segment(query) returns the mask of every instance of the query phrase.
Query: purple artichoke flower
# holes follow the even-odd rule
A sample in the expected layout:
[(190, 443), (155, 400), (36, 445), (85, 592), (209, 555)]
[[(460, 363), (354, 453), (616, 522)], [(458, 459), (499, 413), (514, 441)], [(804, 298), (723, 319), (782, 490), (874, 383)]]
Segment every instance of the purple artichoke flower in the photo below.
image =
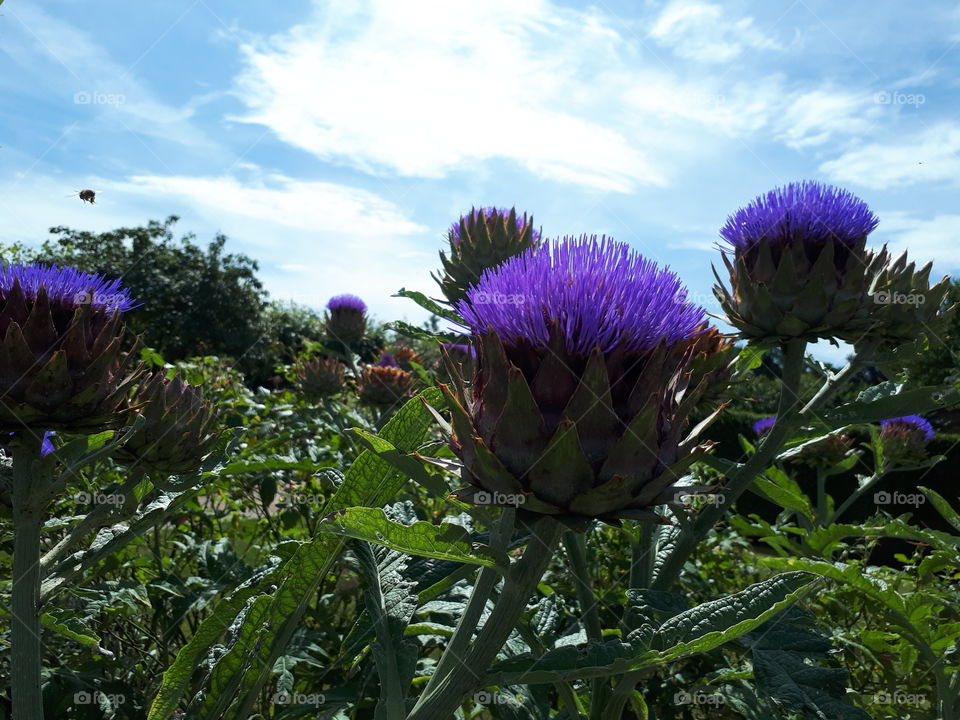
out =
[(121, 321), (122, 313), (136, 306), (128, 292), (115, 281), (69, 268), (40, 265), (6, 265), (0, 271), (0, 430), (14, 431), (29, 428), (35, 431), (55, 429), (77, 432), (101, 430), (119, 425), (126, 413), (125, 395), (141, 371), (134, 352), (124, 341), (125, 330)]
[(381, 367), (400, 367), (400, 365), (397, 361), (395, 357), (390, 353), (385, 352), (381, 356), (377, 363), (374, 365)]
[(332, 297), (327, 303), (326, 332), (328, 341), (334, 344), (347, 347), (360, 341), (365, 335), (367, 326), (366, 305), (363, 300), (354, 295), (345, 294)]
[(442, 274), (433, 276), (452, 305), (464, 299), (469, 288), (476, 284), (483, 272), (539, 244), (541, 239), (541, 232), (533, 227), (533, 218), (512, 209), (488, 207), (478, 209), (474, 208), (453, 224), (448, 232), (449, 258), (441, 250), (440, 255), (443, 268)]
[(730, 291), (719, 279), (714, 291), (728, 318), (745, 338), (762, 339), (858, 337), (871, 327), (872, 303), (868, 293), (872, 277), (879, 273), (890, 258), (885, 250), (877, 254), (865, 251), (867, 235), (877, 226), (877, 218), (863, 201), (845, 190), (809, 180), (780, 187), (760, 196), (728, 218), (720, 233), (725, 242), (723, 260), (730, 274)]
[(41, 447), (41, 457), (45, 457), (55, 451), (55, 447), (51, 439), (56, 433), (52, 431), (46, 431), (43, 436)]
[(713, 372), (691, 371), (692, 360), (715, 345), (697, 343), (706, 329), (703, 310), (687, 301), (686, 293), (677, 276), (610, 239), (583, 236), (532, 249), (486, 272), (457, 306), (474, 338), (478, 366), (470, 398), (453, 362), (447, 362), (453, 389), (443, 388), (453, 411), (453, 449), (464, 464), (463, 478), (473, 486), (470, 496), (475, 502), (518, 505), (537, 513), (607, 519), (656, 517), (650, 508), (665, 501), (683, 469), (707, 450), (683, 436), (689, 414)]
[(879, 438), (883, 453), (883, 458), (886, 463), (903, 465), (916, 464), (923, 462), (928, 456), (927, 445), (934, 438), (935, 434), (933, 427), (928, 421), (916, 414), (882, 420)]
[(776, 422), (776, 416), (771, 416), (769, 417), (763, 418), (755, 422), (752, 427), (753, 431), (758, 437), (762, 437), (767, 434)]

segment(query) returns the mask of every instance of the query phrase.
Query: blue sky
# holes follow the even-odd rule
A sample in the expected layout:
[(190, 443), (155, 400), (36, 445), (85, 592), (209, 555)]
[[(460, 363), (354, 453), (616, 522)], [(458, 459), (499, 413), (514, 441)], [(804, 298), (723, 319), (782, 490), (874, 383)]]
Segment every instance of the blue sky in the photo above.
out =
[[(337, 292), (360, 293), (381, 320), (421, 317), (408, 301), (388, 297), (401, 286), (433, 291), (430, 275), (447, 226), (472, 205), (511, 205), (532, 212), (547, 236), (587, 233), (610, 234), (681, 273), (695, 297), (716, 312), (710, 289), (718, 229), (728, 214), (763, 191), (792, 180), (813, 177), (846, 186), (866, 200), (882, 219), (872, 239), (934, 264), (937, 274), (960, 272), (960, 97), (960, 4), (944, 2), (778, 1), (563, 2), (548, 0), (292, 0), (270, 3), (188, 0), (145, 1), (6, 0), (0, 9), (0, 206), (4, 221), (0, 242), (43, 240), (49, 226), (64, 225), (99, 231), (180, 214), (179, 229), (206, 241), (219, 231), (230, 237), (229, 248), (256, 257), (271, 295), (319, 307)], [(69, 194), (85, 187), (100, 191), (95, 207)], [(823, 349), (822, 357), (839, 360), (843, 351)]]

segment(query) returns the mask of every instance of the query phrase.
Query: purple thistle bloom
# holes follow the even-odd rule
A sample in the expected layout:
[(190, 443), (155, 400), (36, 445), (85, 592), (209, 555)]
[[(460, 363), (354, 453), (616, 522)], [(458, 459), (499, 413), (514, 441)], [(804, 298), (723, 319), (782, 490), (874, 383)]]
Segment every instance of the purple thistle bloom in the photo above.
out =
[[(508, 219), (511, 209), (507, 208), (492, 206), (480, 208), (472, 208), (470, 212), (463, 215), (462, 218), (467, 220), (469, 226), (469, 220), (479, 221), (480, 213), (487, 221), (494, 213)], [(449, 236), (453, 245), (459, 245), (461, 236), (460, 220), (451, 225)], [(516, 229), (518, 232), (523, 228), (526, 214), (518, 214), (516, 220)], [(533, 243), (538, 243), (540, 239), (540, 233), (536, 228), (532, 228)]]
[(686, 290), (674, 273), (632, 251), (627, 244), (614, 241), (610, 238), (583, 235), (579, 238), (567, 237), (555, 244), (540, 246), (508, 259), (502, 265), (485, 271), (476, 285), (456, 307), (470, 329), (477, 333), (492, 329), (506, 346), (525, 342), (537, 346), (547, 346), (553, 329), (561, 332), (568, 352), (587, 354), (597, 347), (606, 354), (616, 349), (632, 352), (647, 352), (662, 342), (669, 344), (693, 337), (703, 330), (704, 310), (688, 302)]
[(925, 419), (917, 415), (909, 415), (900, 417), (888, 419), (880, 422), (882, 432), (889, 434), (893, 433), (897, 431), (920, 435), (921, 433), (924, 442), (928, 442), (932, 440), (935, 434), (932, 425)]
[(137, 306), (127, 290), (121, 287), (120, 279), (109, 280), (103, 275), (86, 273), (72, 267), (61, 267), (37, 264), (31, 265), (9, 264), (0, 268), (0, 300), (5, 299), (17, 281), (27, 299), (36, 298), (42, 286), (45, 290), (52, 306), (71, 309), (88, 303), (94, 309), (110, 314), (117, 312), (123, 313)]
[(399, 367), (399, 364), (391, 353), (383, 353), (378, 361), (375, 365), (379, 367)]
[(752, 427), (755, 434), (759, 437), (761, 437), (767, 433), (774, 425), (776, 421), (776, 416), (771, 416), (759, 420), (754, 423)]
[(720, 233), (723, 239), (736, 250), (743, 251), (765, 239), (773, 245), (782, 245), (798, 240), (815, 247), (832, 240), (851, 246), (875, 229), (879, 221), (864, 202), (847, 190), (814, 181), (803, 181), (789, 184), (759, 196), (728, 218)]
[(361, 313), (366, 312), (367, 306), (361, 298), (351, 294), (343, 294), (332, 297), (328, 302), (326, 308), (332, 312), (340, 310), (350, 310)]

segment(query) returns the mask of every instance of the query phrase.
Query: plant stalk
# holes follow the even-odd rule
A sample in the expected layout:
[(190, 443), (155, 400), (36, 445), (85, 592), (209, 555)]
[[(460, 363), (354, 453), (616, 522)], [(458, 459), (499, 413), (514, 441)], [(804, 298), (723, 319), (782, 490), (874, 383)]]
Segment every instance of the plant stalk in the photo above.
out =
[(551, 517), (543, 516), (532, 525), (530, 540), (521, 558), (512, 565), (505, 578), (502, 591), (492, 611), (465, 657), (458, 663), (464, 672), (449, 672), (437, 682), (431, 692), (423, 694), (407, 720), (446, 720), (453, 715), (465, 695), (483, 681), (483, 675), (493, 661), (513, 630), (529, 599), (542, 577), (559, 543), (562, 526)]

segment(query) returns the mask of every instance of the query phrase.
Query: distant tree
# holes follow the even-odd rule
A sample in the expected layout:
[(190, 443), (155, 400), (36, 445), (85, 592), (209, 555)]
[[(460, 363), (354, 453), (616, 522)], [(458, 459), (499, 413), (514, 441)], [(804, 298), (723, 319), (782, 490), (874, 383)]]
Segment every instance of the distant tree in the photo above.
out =
[(127, 323), (132, 332), (144, 335), (145, 344), (160, 351), (169, 362), (196, 355), (225, 355), (239, 360), (249, 353), (256, 352), (262, 337), (266, 295), (257, 276), (258, 264), (245, 255), (224, 253), (227, 237), (218, 234), (205, 249), (195, 244), (193, 233), (174, 241), (172, 228), (179, 218), (171, 215), (162, 223), (152, 220), (145, 226), (119, 229), (97, 234), (64, 227), (50, 228), (54, 238), (46, 240), (34, 257), (35, 261), (75, 266), (83, 270), (123, 278), (123, 283), (142, 305), (128, 314)]

